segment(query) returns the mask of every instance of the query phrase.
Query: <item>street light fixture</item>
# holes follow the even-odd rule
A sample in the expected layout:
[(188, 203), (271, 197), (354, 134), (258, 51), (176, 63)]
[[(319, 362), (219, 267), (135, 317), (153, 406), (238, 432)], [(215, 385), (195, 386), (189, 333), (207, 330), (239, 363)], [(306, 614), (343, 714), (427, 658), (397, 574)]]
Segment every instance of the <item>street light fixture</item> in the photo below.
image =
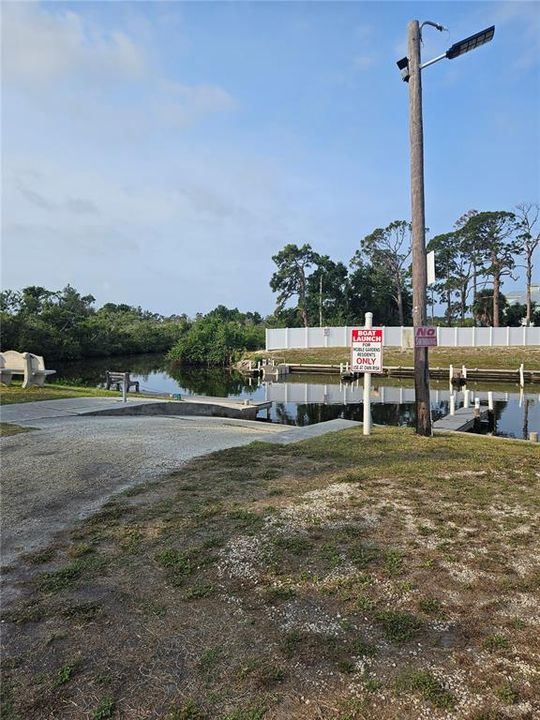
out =
[(495, 32), (495, 26), (493, 25), (453, 45), (446, 53), (446, 58), (453, 59), (474, 49), (492, 40)]
[[(493, 25), (452, 45), (446, 52), (421, 65), (421, 70), (443, 59), (454, 59), (492, 40), (495, 32), (495, 26)], [(409, 59), (406, 57), (396, 62), (400, 70), (403, 81), (408, 82), (410, 77), (409, 68)], [(428, 24), (441, 31), (447, 29), (438, 24), (426, 20), (420, 28), (420, 32), (423, 25)]]
[[(427, 276), (425, 237), (425, 208), (422, 97), (421, 70), (443, 59), (453, 59), (492, 40), (495, 32), (494, 25), (455, 44), (443, 54), (421, 65), (421, 30), (424, 25), (430, 25), (441, 31), (445, 29), (442, 25), (427, 20), (420, 25), (417, 19), (408, 23), (408, 55), (397, 63), (403, 80), (409, 83), (409, 125), (411, 164), (412, 251), (413, 326), (417, 327), (427, 325), (427, 304), (426, 300)], [(416, 433), (427, 437), (432, 435), (429, 387), (428, 347), (414, 347), (415, 400), (416, 410)]]

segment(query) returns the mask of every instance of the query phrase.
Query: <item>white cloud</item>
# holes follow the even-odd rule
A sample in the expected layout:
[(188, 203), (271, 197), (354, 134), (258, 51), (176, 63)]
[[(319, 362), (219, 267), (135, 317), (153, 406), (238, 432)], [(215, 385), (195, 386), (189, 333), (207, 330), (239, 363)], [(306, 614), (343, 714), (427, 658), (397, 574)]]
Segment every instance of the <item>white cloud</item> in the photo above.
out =
[[(6, 2), (4, 6), (2, 30), (2, 78), (12, 95), (4, 98), (7, 111), (13, 106), (6, 98), (16, 97), (24, 103), (27, 118), (33, 115), (35, 107), (48, 117), (59, 116), (70, 118), (72, 128), (81, 128), (86, 139), (89, 134), (98, 138), (112, 137), (136, 142), (154, 126), (178, 129), (191, 126), (208, 115), (231, 110), (236, 106), (235, 100), (224, 88), (208, 83), (190, 85), (162, 77), (156, 62), (150, 62), (145, 51), (146, 44), (152, 45), (147, 32), (144, 46), (134, 41), (128, 32), (106, 31), (81, 14), (63, 9), (60, 4), (44, 8), (35, 3)], [(134, 80), (139, 87), (136, 103), (116, 91)], [(141, 92), (146, 99), (141, 102)]]
[(106, 33), (75, 12), (60, 10), (55, 5), (55, 12), (45, 10), (34, 2), (7, 2), (3, 4), (2, 35), (2, 52), (3, 80), (11, 84), (33, 87), (56, 82), (76, 73), (83, 73), (86, 80), (93, 78), (101, 81), (108, 76), (135, 78), (140, 77), (146, 69), (146, 60), (143, 52), (125, 33), (117, 31)]

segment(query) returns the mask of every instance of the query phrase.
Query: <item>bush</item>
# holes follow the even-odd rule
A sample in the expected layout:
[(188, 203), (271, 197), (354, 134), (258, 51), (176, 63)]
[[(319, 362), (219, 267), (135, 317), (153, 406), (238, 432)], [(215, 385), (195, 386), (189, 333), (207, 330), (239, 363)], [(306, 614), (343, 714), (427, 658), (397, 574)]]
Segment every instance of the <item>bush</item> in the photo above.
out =
[(240, 355), (244, 350), (254, 350), (264, 347), (264, 328), (259, 325), (243, 325), (235, 321), (223, 321), (213, 316), (207, 316), (196, 321), (188, 331), (177, 341), (168, 354), (168, 358), (173, 362), (189, 365), (224, 366), (231, 365)]

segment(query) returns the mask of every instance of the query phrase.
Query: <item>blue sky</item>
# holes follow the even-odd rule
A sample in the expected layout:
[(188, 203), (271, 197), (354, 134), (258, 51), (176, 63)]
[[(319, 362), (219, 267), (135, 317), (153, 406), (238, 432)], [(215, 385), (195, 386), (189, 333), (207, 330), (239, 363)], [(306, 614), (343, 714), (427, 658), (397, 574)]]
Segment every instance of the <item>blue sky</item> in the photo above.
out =
[(409, 217), (407, 86), (400, 80), (395, 61), (406, 54), (406, 25), (411, 18), (436, 20), (450, 29), (446, 33), (425, 29), (424, 60), (439, 54), (459, 39), (495, 22), (495, 41), (463, 57), (435, 65), (423, 73), (427, 224), (433, 234), (447, 231), (465, 210), (510, 209), (521, 201), (538, 202), (540, 194), (540, 3), (511, 0), (503, 2), (380, 2), (2, 3), (3, 287), (18, 288), (34, 283), (57, 289), (69, 283), (103, 301), (127, 302), (165, 313), (207, 311), (219, 303), (268, 313), (275, 304), (268, 283), (274, 267), (271, 258), (286, 242), (309, 243), (318, 251), (348, 262), (365, 234), (394, 220)]

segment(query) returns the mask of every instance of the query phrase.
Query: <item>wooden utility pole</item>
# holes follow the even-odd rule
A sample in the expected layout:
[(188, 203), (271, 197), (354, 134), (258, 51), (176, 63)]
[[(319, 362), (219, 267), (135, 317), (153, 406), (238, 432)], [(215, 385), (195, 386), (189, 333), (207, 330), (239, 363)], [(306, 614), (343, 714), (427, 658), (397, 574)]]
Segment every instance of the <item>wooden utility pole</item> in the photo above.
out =
[[(418, 20), (413, 20), (408, 24), (409, 98), (409, 108), (411, 168), (412, 243), (413, 326), (423, 326), (427, 324), (426, 292), (427, 284), (427, 269), (425, 239), (424, 163), (423, 148), (423, 132), (422, 103), (420, 31)], [(416, 424), (416, 433), (425, 436), (432, 436), (429, 385), (428, 347), (414, 348)]]

